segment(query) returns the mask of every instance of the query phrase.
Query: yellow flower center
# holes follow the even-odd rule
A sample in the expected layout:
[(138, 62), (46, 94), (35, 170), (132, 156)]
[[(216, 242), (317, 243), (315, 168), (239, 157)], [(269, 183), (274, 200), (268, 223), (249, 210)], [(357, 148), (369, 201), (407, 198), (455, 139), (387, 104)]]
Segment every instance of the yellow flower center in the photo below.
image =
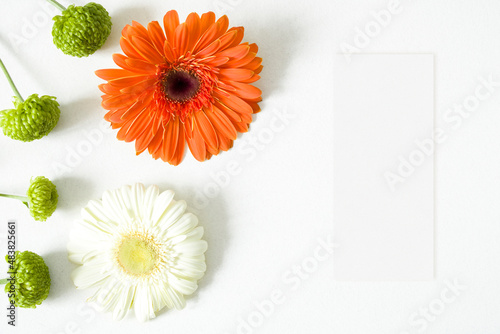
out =
[(131, 275), (140, 276), (151, 273), (157, 265), (159, 258), (158, 248), (157, 247), (153, 240), (145, 238), (140, 235), (130, 235), (123, 238), (118, 248), (117, 259), (122, 268)]

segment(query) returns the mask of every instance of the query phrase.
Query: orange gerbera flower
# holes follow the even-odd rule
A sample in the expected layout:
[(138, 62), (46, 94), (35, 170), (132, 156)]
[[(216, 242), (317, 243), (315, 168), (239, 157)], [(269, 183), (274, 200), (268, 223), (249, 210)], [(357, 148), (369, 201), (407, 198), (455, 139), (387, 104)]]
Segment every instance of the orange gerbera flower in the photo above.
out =
[(157, 21), (150, 22), (146, 28), (134, 21), (123, 29), (120, 44), (125, 55), (113, 54), (113, 60), (122, 69), (105, 69), (96, 71), (96, 75), (108, 82), (99, 86), (102, 93), (102, 106), (109, 111), (104, 117), (115, 129), (119, 128), (117, 138), (126, 142), (135, 141), (137, 155), (146, 150), (156, 159), (160, 158), (176, 166), (183, 160), (186, 142), (194, 157), (201, 162), (231, 148), (238, 132), (246, 132), (252, 120), (252, 114), (260, 111), (261, 91), (250, 84), (259, 79), (262, 59), (256, 56), (258, 49), (256, 44), (241, 43), (244, 33), (244, 27), (228, 28), (228, 18), (224, 15), (216, 21), (214, 12), (207, 12), (200, 17), (195, 13), (191, 13), (184, 23), (180, 24), (177, 12), (172, 10), (163, 17), (164, 32)]

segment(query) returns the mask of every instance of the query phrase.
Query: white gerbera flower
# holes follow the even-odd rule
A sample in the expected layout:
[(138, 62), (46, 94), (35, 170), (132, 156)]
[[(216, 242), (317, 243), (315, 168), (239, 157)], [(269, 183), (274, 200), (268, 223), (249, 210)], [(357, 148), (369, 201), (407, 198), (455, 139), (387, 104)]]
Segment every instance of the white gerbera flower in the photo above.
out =
[(132, 307), (136, 316), (141, 322), (155, 317), (155, 313), (164, 307), (182, 309), (185, 304), (184, 295), (191, 295), (197, 288), (197, 281), (203, 276), (206, 269), (204, 253), (208, 245), (202, 238), (204, 231), (202, 227), (197, 227), (198, 220), (195, 215), (186, 212), (186, 201), (174, 201), (174, 191), (169, 190), (159, 194), (158, 186), (151, 186), (146, 189), (141, 183), (103, 193), (102, 200), (90, 201), (82, 211), (82, 219), (71, 233), (68, 245), (69, 260), (81, 265), (73, 271), (72, 278), (77, 289), (97, 288), (96, 292), (88, 299), (99, 311), (112, 311), (114, 320), (122, 319)]

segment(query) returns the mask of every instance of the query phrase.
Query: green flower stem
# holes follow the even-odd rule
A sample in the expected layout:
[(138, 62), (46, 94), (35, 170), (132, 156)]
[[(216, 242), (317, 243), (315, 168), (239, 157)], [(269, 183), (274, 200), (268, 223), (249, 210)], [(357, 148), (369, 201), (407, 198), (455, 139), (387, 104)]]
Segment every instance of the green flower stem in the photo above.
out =
[(11, 87), (15, 94), (21, 101), (22, 102), (24, 102), (24, 100), (20, 94), (13, 81), (6, 68), (1, 59), (0, 60), (0, 66), (6, 77)]
[(66, 9), (65, 7), (56, 1), (54, 0), (46, 0), (50, 3), (57, 8), (62, 11), (65, 11)]
[(22, 201), (29, 209), (29, 203), (28, 205), (29, 199), (27, 196), (20, 196), (4, 194), (0, 194), (0, 197), (3, 197), (15, 199)]
[(4, 279), (0, 279), (0, 285), (3, 285), (7, 283), (8, 281), (8, 279), (6, 278)]

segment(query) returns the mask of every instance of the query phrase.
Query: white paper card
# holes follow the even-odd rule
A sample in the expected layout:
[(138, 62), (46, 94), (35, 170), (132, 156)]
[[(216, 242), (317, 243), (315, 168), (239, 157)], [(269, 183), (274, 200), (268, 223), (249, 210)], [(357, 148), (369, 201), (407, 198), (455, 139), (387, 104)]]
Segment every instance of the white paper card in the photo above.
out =
[(434, 146), (433, 138), (434, 102), (434, 78), (433, 54), (366, 54), (351, 56), (349, 63), (344, 55), (334, 55), (334, 213), (335, 237), (338, 244), (334, 258), (336, 280), (374, 281), (429, 280), (434, 278)]

